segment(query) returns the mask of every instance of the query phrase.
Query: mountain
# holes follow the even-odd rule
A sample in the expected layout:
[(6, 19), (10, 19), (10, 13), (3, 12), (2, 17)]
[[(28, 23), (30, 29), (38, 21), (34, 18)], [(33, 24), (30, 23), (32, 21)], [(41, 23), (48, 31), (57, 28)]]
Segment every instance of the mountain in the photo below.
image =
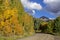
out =
[(25, 35), (23, 36), (33, 35), (34, 33), (34, 25), (32, 16), (31, 16), (27, 13), (25, 12), (20, 0), (0, 0), (0, 34), (4, 35), (5, 36), (19, 35), (21, 36)]
[(43, 16), (39, 18), (44, 21), (48, 21), (50, 19), (47, 17)]
[(43, 16), (39, 18), (46, 19), (50, 19), (47, 17)]

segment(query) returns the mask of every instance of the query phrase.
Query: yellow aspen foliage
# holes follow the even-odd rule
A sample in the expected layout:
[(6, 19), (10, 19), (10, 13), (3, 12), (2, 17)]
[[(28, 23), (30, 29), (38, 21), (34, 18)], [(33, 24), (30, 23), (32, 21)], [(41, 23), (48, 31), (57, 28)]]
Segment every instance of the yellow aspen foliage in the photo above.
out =
[(17, 19), (13, 18), (12, 21), (14, 24), (18, 24), (19, 23)]
[(2, 26), (5, 24), (2, 20), (1, 23)]
[[(30, 32), (30, 34), (35, 32), (31, 30), (34, 30), (33, 26), (34, 27), (32, 20), (33, 22), (32, 18), (33, 19), (32, 17), (25, 12), (21, 4), (20, 0), (5, 0), (2, 2), (3, 4), (4, 5), (0, 5), (1, 6), (0, 9), (1, 7), (0, 13), (1, 13), (0, 16), (0, 32), (2, 28), (2, 33), (3, 31), (4, 35), (13, 35), (11, 34), (16, 35), (14, 34), (21, 35), (26, 35), (24, 34), (26, 31), (28, 35)], [(4, 10), (3, 11), (3, 9), (4, 9)], [(1, 11), (2, 11), (3, 12), (1, 12)], [(29, 32), (27, 32), (27, 31), (28, 31)]]
[[(22, 25), (17, 24), (14, 28), (16, 34), (19, 35), (23, 35), (23, 29)], [(17, 26), (17, 27), (16, 28), (16, 26)]]
[(28, 14), (26, 14), (22, 17), (25, 17), (23, 19), (25, 24), (31, 25), (30, 24), (32, 19), (29, 14), (29, 17)]
[(16, 15), (17, 17), (18, 9), (17, 11), (16, 7), (11, 10), (11, 15)]
[(4, 20), (4, 19), (3, 15), (0, 15), (0, 22)]
[(8, 26), (6, 25), (10, 26), (12, 24), (8, 21), (10, 20), (6, 20), (5, 22), (5, 26)]
[(4, 18), (6, 19), (10, 17), (11, 11), (12, 10), (7, 9), (9, 10), (5, 10), (4, 13)]
[(3, 30), (5, 31), (3, 31), (6, 36), (8, 36), (12, 34), (12, 28), (9, 26), (5, 26)]
[(7, 8), (9, 5), (9, 0), (5, 0), (4, 4)]

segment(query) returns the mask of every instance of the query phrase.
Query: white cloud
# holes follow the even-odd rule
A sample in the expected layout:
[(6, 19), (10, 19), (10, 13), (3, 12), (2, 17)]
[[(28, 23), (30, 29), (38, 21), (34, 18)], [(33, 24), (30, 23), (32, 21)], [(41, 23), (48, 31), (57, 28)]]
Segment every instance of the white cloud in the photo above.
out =
[(45, 9), (51, 12), (57, 16), (59, 16), (60, 14), (60, 7), (59, 3), (60, 5), (60, 0), (44, 0), (43, 2), (46, 4)]
[(49, 18), (50, 20), (54, 20), (56, 18)]
[(36, 14), (35, 13), (35, 10), (32, 10), (33, 14), (32, 15)]
[(32, 14), (32, 15), (35, 14), (35, 10), (41, 10), (42, 8), (43, 7), (39, 4), (35, 2), (32, 2), (28, 0), (21, 0), (22, 4), (23, 4), (24, 8), (26, 8), (30, 10), (29, 12), (33, 13)]
[(44, 3), (56, 3), (60, 1), (60, 0), (44, 0)]
[(21, 0), (22, 3), (24, 7), (30, 9), (35, 10), (33, 9), (40, 10), (42, 9), (42, 6), (39, 4), (35, 2), (31, 2), (28, 0)]
[(30, 15), (34, 15), (35, 14), (35, 10), (28, 9), (24, 10), (30, 14)]

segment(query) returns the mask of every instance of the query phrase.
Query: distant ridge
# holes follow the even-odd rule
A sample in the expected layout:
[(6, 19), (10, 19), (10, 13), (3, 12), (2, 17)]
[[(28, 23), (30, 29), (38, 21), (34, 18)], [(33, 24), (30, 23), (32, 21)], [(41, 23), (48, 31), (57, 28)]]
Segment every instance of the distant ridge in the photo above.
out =
[(49, 19), (48, 17), (44, 16), (43, 16), (39, 18), (46, 19), (44, 18)]
[(43, 16), (39, 18), (42, 20), (45, 21), (51, 20), (47, 17), (45, 16)]

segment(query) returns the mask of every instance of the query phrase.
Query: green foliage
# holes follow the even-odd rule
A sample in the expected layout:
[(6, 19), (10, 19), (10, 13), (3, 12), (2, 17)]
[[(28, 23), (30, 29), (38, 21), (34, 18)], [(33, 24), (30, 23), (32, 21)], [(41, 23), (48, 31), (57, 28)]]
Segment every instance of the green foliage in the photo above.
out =
[[(50, 33), (50, 34), (53, 34), (56, 33), (59, 34), (60, 33), (60, 16), (56, 18), (55, 20), (50, 20), (48, 22), (46, 22), (39, 19), (39, 18), (34, 18), (34, 26), (35, 26), (35, 30), (39, 30), (37, 32), (39, 32), (39, 31), (44, 33)], [(40, 30), (41, 30), (41, 31)]]
[(45, 32), (47, 27), (47, 22), (45, 22), (43, 21), (38, 18), (34, 18), (34, 28), (36, 31), (37, 32)]
[(53, 33), (54, 23), (54, 21), (49, 21), (47, 25), (47, 33)]
[(46, 33), (47, 29), (47, 22), (41, 22), (40, 26), (41, 32)]
[(54, 25), (55, 25), (54, 29), (56, 33), (60, 33), (60, 16), (56, 18), (54, 22), (55, 22)]
[(48, 22), (40, 20), (39, 18), (34, 18), (34, 24), (35, 30), (39, 30), (37, 32), (49, 33), (53, 33), (54, 24), (54, 20), (48, 21)]
[(35, 30), (39, 30), (40, 22), (41, 22), (40, 19), (36, 18), (34, 18), (34, 28)]

